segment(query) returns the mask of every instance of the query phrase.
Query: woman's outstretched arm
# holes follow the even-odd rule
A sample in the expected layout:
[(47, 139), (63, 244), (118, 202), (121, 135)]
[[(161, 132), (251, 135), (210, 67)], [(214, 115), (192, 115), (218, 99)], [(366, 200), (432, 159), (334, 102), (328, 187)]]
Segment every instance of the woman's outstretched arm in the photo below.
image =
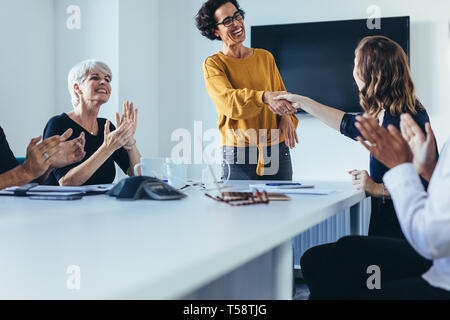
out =
[(286, 100), (292, 103), (294, 107), (298, 109), (300, 108), (321, 121), (330, 127), (338, 131), (340, 131), (342, 120), (345, 114), (345, 112), (339, 110), (319, 103), (310, 98), (298, 95), (292, 94), (288, 94), (284, 95), (281, 95), (275, 99), (282, 100)]

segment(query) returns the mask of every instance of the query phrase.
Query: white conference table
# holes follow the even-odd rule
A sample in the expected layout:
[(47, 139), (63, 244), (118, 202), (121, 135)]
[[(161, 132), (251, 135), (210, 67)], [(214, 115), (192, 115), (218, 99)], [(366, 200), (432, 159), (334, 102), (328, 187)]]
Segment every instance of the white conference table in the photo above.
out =
[[(273, 202), (268, 205), (259, 205), (244, 207), (233, 207), (208, 199), (202, 192), (194, 190), (187, 192), (188, 198), (180, 201), (166, 202), (147, 201), (123, 202), (104, 196), (87, 197), (79, 201), (35, 201), (24, 198), (0, 197), (0, 299), (230, 299), (292, 299), (292, 238), (347, 208), (351, 208), (352, 234), (360, 233), (360, 202), (366, 197), (363, 192), (355, 191), (350, 183), (306, 182), (319, 188), (336, 189), (336, 193), (327, 196), (291, 195), (291, 202)], [(67, 267), (73, 265), (80, 266), (80, 290), (70, 290), (67, 285), (68, 278)], [(235, 182), (236, 187), (248, 186), (247, 182)]]

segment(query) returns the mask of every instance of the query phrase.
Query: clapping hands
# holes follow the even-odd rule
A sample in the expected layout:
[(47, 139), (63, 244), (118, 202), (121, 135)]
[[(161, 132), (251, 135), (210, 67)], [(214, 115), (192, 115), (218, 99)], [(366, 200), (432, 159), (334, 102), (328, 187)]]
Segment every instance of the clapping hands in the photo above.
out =
[(32, 139), (27, 149), (26, 155), (26, 159), (23, 165), (24, 170), (30, 175), (31, 179), (35, 179), (40, 177), (46, 173), (50, 169), (65, 167), (75, 162), (81, 161), (85, 156), (84, 146), (85, 144), (85, 138), (83, 132), (78, 139), (66, 142), (66, 140), (70, 138), (73, 132), (73, 129), (68, 129), (63, 135), (52, 137), (41, 142), (42, 136)]
[(127, 100), (124, 104), (123, 109), (123, 114), (121, 119), (119, 113), (116, 113), (116, 123), (118, 128), (123, 124), (130, 124), (130, 129), (131, 136), (128, 140), (124, 147), (126, 150), (130, 150), (132, 147), (136, 145), (136, 141), (134, 137), (137, 127), (138, 109), (134, 109), (134, 104), (131, 102), (130, 104)]
[(379, 125), (376, 119), (366, 114), (362, 117), (360, 116), (356, 117), (357, 121), (356, 126), (365, 139), (358, 137), (358, 139), (365, 148), (370, 151), (370, 153), (387, 167), (389, 168), (393, 168), (401, 164), (408, 163), (412, 163), (413, 159), (413, 154), (407, 142), (405, 141), (400, 132), (395, 126), (389, 125), (387, 130)]
[(413, 162), (417, 172), (427, 180), (430, 181), (432, 175), (437, 163), (437, 156), (436, 151), (437, 149), (435, 136), (430, 124), (429, 122), (425, 126), (425, 130), (427, 135), (426, 137), (421, 129), (409, 114), (403, 114), (401, 120), (401, 131), (404, 138), (408, 143), (414, 155), (414, 159)]
[(437, 163), (436, 152), (436, 142), (434, 134), (428, 122), (425, 127), (427, 135), (426, 138), (421, 129), (408, 113), (401, 116), (401, 132), (391, 124), (387, 130), (380, 126), (374, 118), (367, 115), (363, 117), (357, 117), (358, 122), (356, 126), (360, 131), (365, 140), (361, 137), (358, 138), (365, 148), (369, 150), (373, 156), (389, 168), (393, 168), (404, 163), (413, 163), (418, 173), (427, 180), (430, 180)]
[(86, 141), (84, 132), (81, 133), (79, 137), (75, 139), (70, 141), (66, 141), (72, 134), (72, 129), (68, 129), (61, 137), (61, 143), (59, 148), (55, 155), (52, 157), (52, 161), (51, 168), (62, 168), (70, 165), (74, 163), (77, 163), (84, 159), (86, 153), (84, 149)]

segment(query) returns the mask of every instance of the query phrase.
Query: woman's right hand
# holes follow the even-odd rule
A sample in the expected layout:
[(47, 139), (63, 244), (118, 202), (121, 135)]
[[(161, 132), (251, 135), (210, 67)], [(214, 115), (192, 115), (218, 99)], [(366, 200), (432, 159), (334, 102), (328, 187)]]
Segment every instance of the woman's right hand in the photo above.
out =
[(297, 109), (293, 107), (291, 103), (285, 100), (279, 99), (276, 98), (279, 96), (285, 94), (287, 94), (287, 92), (264, 92), (263, 98), (263, 102), (268, 105), (268, 108), (274, 113), (280, 116), (284, 116), (292, 114), (297, 112)]
[(59, 136), (55, 136), (48, 139), (39, 144), (43, 136), (41, 136), (31, 140), (26, 152), (26, 159), (22, 166), (22, 167), (29, 176), (30, 181), (38, 178), (45, 174), (52, 164), (52, 157), (57, 153), (62, 142), (62, 138)]
[(436, 145), (436, 141), (434, 133), (429, 122), (425, 124), (426, 136), (422, 131), (418, 124), (414, 121), (410, 114), (403, 114), (401, 117), (401, 121), (400, 125), (402, 134), (404, 138), (408, 143), (414, 155), (414, 161), (413, 163), (418, 173), (429, 182), (433, 174), (437, 164)]
[(129, 121), (123, 121), (120, 125), (115, 131), (111, 132), (110, 129), (110, 121), (108, 120), (105, 125), (104, 132), (104, 145), (109, 152), (113, 153), (119, 149), (125, 146), (129, 140), (133, 137), (134, 133), (133, 129), (135, 125)]

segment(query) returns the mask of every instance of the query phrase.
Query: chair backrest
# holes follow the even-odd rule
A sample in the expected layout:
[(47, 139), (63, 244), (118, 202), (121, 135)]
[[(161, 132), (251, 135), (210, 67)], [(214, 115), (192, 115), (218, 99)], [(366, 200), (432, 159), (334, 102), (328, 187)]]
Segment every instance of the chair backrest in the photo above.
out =
[(27, 158), (24, 157), (18, 157), (16, 158), (20, 166), (21, 165), (26, 161), (24, 160)]

